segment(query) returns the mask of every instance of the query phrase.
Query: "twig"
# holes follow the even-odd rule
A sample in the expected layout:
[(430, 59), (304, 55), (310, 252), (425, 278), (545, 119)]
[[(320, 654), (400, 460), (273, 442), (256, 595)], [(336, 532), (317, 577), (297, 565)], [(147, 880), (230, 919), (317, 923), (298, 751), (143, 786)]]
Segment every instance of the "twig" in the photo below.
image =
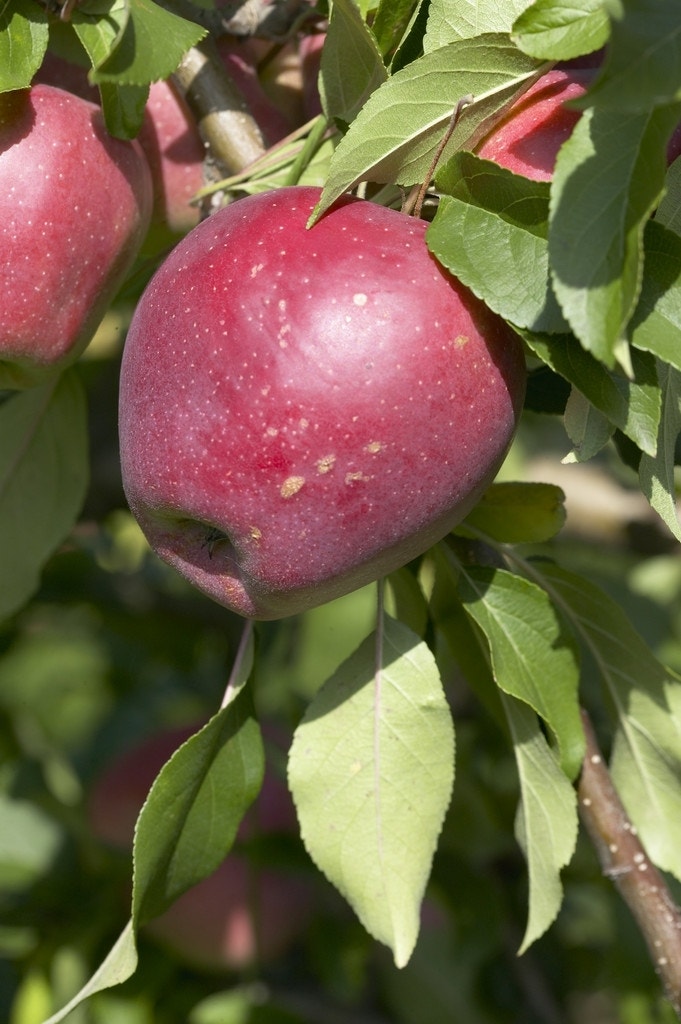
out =
[(209, 38), (187, 51), (172, 78), (184, 96), (197, 121), (199, 132), (222, 176), (232, 175), (241, 171), (266, 151), (259, 127), (242, 94), (231, 80), (221, 61), (214, 41)]
[(663, 877), (650, 860), (638, 837), (636, 829), (628, 818), (599, 749), (593, 726), (587, 713), (581, 711), (586, 739), (586, 753), (578, 785), (580, 814), (595, 847), (604, 875), (613, 881), (632, 913), (646, 942), (656, 971), (661, 980), (666, 997), (681, 1020), (681, 912), (674, 902)]

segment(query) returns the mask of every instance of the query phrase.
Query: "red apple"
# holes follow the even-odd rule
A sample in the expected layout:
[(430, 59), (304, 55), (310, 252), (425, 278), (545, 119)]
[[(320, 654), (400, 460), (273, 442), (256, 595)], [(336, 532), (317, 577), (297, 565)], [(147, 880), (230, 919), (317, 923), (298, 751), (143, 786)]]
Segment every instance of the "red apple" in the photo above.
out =
[[(173, 244), (200, 221), (200, 209), (190, 201), (206, 183), (204, 172), (205, 148), (189, 106), (169, 79), (151, 83), (144, 121), (138, 137), (151, 170), (154, 189), (154, 200), (150, 228), (143, 247), (146, 253), (154, 253)], [(260, 129), (266, 147), (274, 145), (296, 127), (276, 102), (276, 93), (270, 96), (259, 79), (256, 66), (259, 52), (255, 41), (225, 36), (218, 41), (220, 56), (232, 80), (243, 96)], [(67, 62), (48, 51), (35, 80), (56, 86), (98, 102), (98, 89), (89, 83), (86, 68)]]
[(320, 190), (296, 186), (246, 198), (220, 210), (183, 239), (160, 268), (137, 307), (124, 350), (120, 397), (120, 438), (123, 478), (130, 506), (156, 552), (212, 598), (246, 616), (272, 620), (333, 599), (396, 569), (438, 541), (468, 512), (495, 475), (513, 437), (524, 393), (525, 365), (517, 335), (443, 270), (423, 241), (427, 223), (361, 200), (345, 197), (309, 231), (305, 226)]
[[(537, 181), (551, 181), (559, 149), (571, 134), (582, 112), (565, 106), (566, 102), (583, 96), (594, 79), (601, 55), (593, 55), (583, 61), (563, 69), (554, 69), (541, 78), (517, 101), (509, 109), (505, 116), (479, 144), (476, 151), (479, 156), (493, 161), (515, 173)], [(681, 153), (681, 125), (673, 134), (668, 147), (669, 163)]]
[(0, 333), (0, 388), (28, 386), (57, 371), (77, 357), (86, 346), (138, 252), (149, 223), (153, 192), (148, 165), (138, 144), (109, 137), (98, 106), (67, 92), (41, 83), (29, 89), (0, 95), (0, 238), (2, 242)]
[[(243, 844), (259, 835), (297, 835), (296, 811), (284, 782), (267, 770), (262, 790), (241, 824), (235, 848), (214, 873), (178, 899), (167, 912), (145, 925), (145, 930), (190, 964), (203, 968), (240, 970), (262, 961), (271, 961), (283, 953), (301, 936), (310, 920), (313, 901), (310, 883), (288, 869), (254, 863)], [(116, 758), (95, 782), (88, 797), (88, 818), (94, 835), (110, 845), (127, 851), (132, 846), (135, 822), (156, 775), (175, 750), (197, 730), (199, 726), (170, 729), (145, 740)], [(275, 732), (265, 725), (265, 735), (271, 739)]]
[(564, 107), (566, 101), (583, 96), (594, 77), (593, 69), (576, 69), (571, 70), (553, 70), (541, 78), (517, 101), (509, 109), (506, 115), (482, 141), (476, 151), (479, 156), (494, 161), (517, 174), (539, 181), (551, 181), (558, 151), (571, 134), (582, 112)]

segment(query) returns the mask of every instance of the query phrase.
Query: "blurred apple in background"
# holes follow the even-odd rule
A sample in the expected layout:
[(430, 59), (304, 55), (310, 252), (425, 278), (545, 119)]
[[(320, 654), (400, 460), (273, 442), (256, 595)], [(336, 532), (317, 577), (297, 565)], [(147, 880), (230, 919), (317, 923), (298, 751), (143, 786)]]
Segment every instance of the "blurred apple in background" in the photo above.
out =
[(30, 89), (5, 93), (0, 96), (0, 237), (2, 244), (0, 326), (0, 388), (16, 388), (38, 383), (77, 358), (86, 346), (139, 251), (149, 225), (152, 203), (152, 184), (148, 165), (139, 144), (109, 137), (99, 107), (70, 92), (39, 83)]
[[(282, 863), (262, 863), (249, 852), (249, 842), (257, 845), (258, 837), (267, 840), (269, 852), (279, 842), (286, 847), (298, 834), (296, 814), (288, 789), (270, 766), (266, 770), (262, 791), (240, 826), (235, 846), (219, 869), (179, 898), (167, 912), (145, 925), (145, 932), (175, 953), (184, 962), (203, 969), (236, 971), (273, 960), (286, 952), (303, 935), (311, 919), (313, 907), (313, 883)], [(87, 813), (92, 831), (102, 842), (122, 850), (131, 850), (136, 819), (156, 775), (175, 750), (204, 724), (171, 729), (149, 738), (116, 758), (97, 778), (89, 794)], [(267, 722), (263, 729), (267, 744), (280, 746), (280, 735)]]

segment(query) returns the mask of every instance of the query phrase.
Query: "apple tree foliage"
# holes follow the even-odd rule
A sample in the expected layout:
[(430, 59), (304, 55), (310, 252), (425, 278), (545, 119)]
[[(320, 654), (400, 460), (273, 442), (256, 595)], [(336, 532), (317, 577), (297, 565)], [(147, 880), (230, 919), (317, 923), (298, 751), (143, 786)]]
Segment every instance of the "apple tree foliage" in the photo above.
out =
[[(667, 166), (667, 142), (681, 118), (681, 37), (677, 5), (656, 0), (429, 0), (335, 0), (315, 13), (329, 20), (318, 81), (323, 113), (273, 150), (207, 188), (226, 199), (308, 180), (324, 186), (316, 216), (351, 189), (396, 209), (426, 183), (427, 243), (437, 260), (518, 331), (526, 347), (530, 381), (518, 445), (572, 467), (591, 464), (648, 502), (663, 554), (654, 559), (626, 545), (610, 578), (606, 551), (576, 547), (559, 486), (512, 477), (523, 459), (516, 455), (461, 526), (433, 549), (380, 584), (369, 616), (364, 593), (344, 648), (334, 662), (313, 637), (323, 610), (276, 624), (245, 624), (189, 593), (146, 552), (119, 498), (95, 493), (100, 421), (116, 414), (101, 396), (96, 357), (88, 356), (41, 387), (0, 396), (0, 705), (4, 726), (0, 804), (0, 890), (9, 914), (6, 947), (28, 963), (11, 1020), (48, 1020), (85, 1012), (86, 999), (135, 975), (139, 929), (222, 862), (263, 779), (263, 749), (256, 713), (278, 689), (294, 727), (287, 770), (307, 857), (344, 897), (368, 935), (390, 949), (397, 970), (388, 984), (403, 1014), (415, 997), (403, 980), (418, 960), (423, 901), (433, 886), (444, 894), (461, 946), (442, 943), (428, 954), (437, 977), (432, 1020), (500, 1021), (467, 987), (488, 954), (474, 911), (498, 932), (501, 897), (474, 878), (473, 865), (522, 854), (523, 927), (513, 929), (514, 951), (529, 957), (562, 921), (565, 935), (595, 882), (580, 881), (565, 908), (563, 879), (585, 859), (580, 811), (599, 796), (579, 788), (591, 720), (595, 722), (626, 827), (640, 838), (639, 862), (616, 867), (601, 850), (601, 865), (612, 876), (650, 864), (673, 890), (681, 880), (681, 654), (678, 642), (678, 439), (681, 432), (681, 159)], [(147, 702), (198, 704), (177, 682), (191, 677), (207, 709), (215, 661), (231, 663), (223, 705), (162, 769), (139, 816), (135, 840), (131, 920), (107, 954), (101, 931), (91, 936), (89, 952), (102, 963), (89, 979), (76, 969), (48, 1000), (37, 981), (47, 969), (12, 910), (33, 886), (60, 885), (59, 852), (77, 844), (85, 861), (97, 856), (78, 833), (79, 745), (92, 738), (108, 715), (134, 731), (134, 716), (114, 707), (110, 671), (134, 692), (135, 661), (152, 651), (136, 674), (148, 689)], [(150, 83), (173, 74), (183, 54), (207, 36), (206, 3), (177, 5), (141, 0), (84, 0), (60, 19), (57, 4), (0, 0), (0, 89), (29, 88), (48, 50), (87, 58), (111, 134), (130, 139), (138, 133)], [(554, 65), (604, 49), (603, 60), (550, 183), (529, 181), (473, 154), (476, 142), (517, 97)], [(113, 308), (128, 315), (153, 267), (141, 259)], [(669, 1001), (679, 1012), (681, 971), (667, 973), (656, 961)], [(630, 1020), (670, 1019), (647, 981), (649, 1008)], [(476, 901), (446, 879), (449, 870), (470, 873)], [(171, 635), (190, 606), (187, 645)], [(644, 900), (634, 913), (644, 935), (652, 912)], [(636, 595), (621, 580), (653, 580)]]

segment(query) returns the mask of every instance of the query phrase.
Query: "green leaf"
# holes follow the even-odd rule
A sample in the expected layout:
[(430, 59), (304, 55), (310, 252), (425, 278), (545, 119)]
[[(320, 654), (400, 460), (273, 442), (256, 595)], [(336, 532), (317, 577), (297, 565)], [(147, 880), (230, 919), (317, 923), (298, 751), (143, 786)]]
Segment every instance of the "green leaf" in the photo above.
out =
[(632, 626), (621, 608), (602, 590), (584, 579), (556, 566), (545, 563), (532, 569), (573, 624), (574, 629), (591, 655), (608, 694), (615, 718), (615, 733), (610, 768), (614, 783), (651, 859), (661, 868), (681, 878), (681, 690), (681, 683), (667, 672)]
[(547, 541), (560, 532), (565, 521), (564, 495), (560, 487), (550, 484), (527, 482), (500, 482), (491, 485), (457, 530), (464, 533), (467, 527), (472, 527), (499, 542), (512, 544), (523, 543), (539, 543)]
[(668, 169), (665, 183), (666, 191), (656, 211), (655, 216), (656, 223), (661, 224), (678, 235), (681, 235), (681, 158), (676, 158)]
[(516, 18), (527, 7), (530, 0), (505, 0), (504, 4), (495, 0), (470, 0), (464, 4), (459, 0), (430, 0), (427, 28), (424, 40), (424, 51), (428, 52), (439, 48), (457, 40), (470, 39), (485, 33), (509, 33)]
[(681, 98), (681, 21), (676, 3), (662, 3), (657, 0), (608, 0), (607, 9), (611, 19), (611, 35), (602, 71), (590, 91), (589, 99), (601, 107), (645, 113), (654, 105), (670, 103)]
[(244, 813), (256, 797), (262, 783), (264, 768), (264, 753), (258, 725), (254, 717), (248, 692), (243, 689), (200, 730), (180, 747), (161, 770), (140, 813), (135, 832), (134, 863), (133, 919), (137, 925), (159, 915), (187, 890), (213, 872), (224, 859), (232, 845)]
[(534, 583), (504, 570), (476, 566), (462, 568), (457, 590), (466, 610), (483, 632), (489, 642), (492, 666), (497, 685), (506, 693), (528, 704), (550, 727), (558, 743), (562, 768), (569, 778), (574, 779), (580, 768), (584, 751), (584, 739), (578, 703), (579, 669), (579, 653), (574, 638), (544, 591)]
[(408, 28), (420, 0), (380, 0), (372, 25), (372, 32), (377, 42), (379, 49), (385, 60), (389, 59), (400, 44)]
[(587, 461), (599, 452), (611, 438), (615, 429), (608, 417), (593, 406), (577, 388), (572, 389), (565, 408), (564, 418), (565, 430), (574, 446), (571, 452), (563, 458), (562, 463), (571, 463)]
[(46, 1020), (43, 1024), (60, 1024), (74, 1009), (91, 996), (106, 989), (121, 984), (134, 974), (138, 963), (135, 936), (132, 921), (130, 921), (101, 965), (79, 992), (59, 1011)]
[(537, 58), (557, 60), (568, 60), (597, 50), (604, 46), (609, 36), (610, 26), (603, 0), (538, 0), (519, 16), (512, 28), (512, 37), (522, 51)]
[[(93, 64), (92, 81), (96, 83), (111, 82), (121, 85), (144, 86), (154, 81), (167, 78), (177, 67), (184, 53), (206, 36), (206, 30), (195, 23), (180, 17), (151, 0), (101, 0), (94, 8), (77, 9), (72, 16), (73, 25)], [(164, 41), (162, 46), (157, 45), (160, 38)]]
[[(352, 122), (369, 97), (388, 77), (376, 40), (353, 0), (334, 0), (329, 26), (322, 52), (319, 84), (324, 113), (329, 120), (336, 120), (346, 125)], [(347, 59), (352, 52), (352, 61)]]
[(676, 442), (681, 432), (681, 374), (677, 368), (661, 363), (659, 369), (663, 401), (656, 456), (643, 454), (639, 464), (639, 477), (641, 488), (651, 505), (657, 512), (677, 539), (681, 541), (681, 525), (677, 508), (675, 469)]
[(563, 896), (560, 871), (572, 859), (578, 834), (578, 821), (576, 792), (559, 766), (542, 732), (536, 717), (525, 704), (502, 695), (502, 699), (513, 741), (521, 788), (521, 801), (516, 819), (516, 836), (527, 860), (529, 881), (529, 906), (527, 926), (518, 953), (522, 953), (548, 929), (555, 919), (561, 907)]
[(520, 327), (552, 333), (566, 332), (568, 327), (554, 296), (549, 281), (547, 233), (549, 185), (543, 182), (533, 182), (464, 151), (455, 155), (436, 177), (438, 189), (448, 194), (442, 196), (436, 215), (426, 234), (428, 247), (441, 263), (499, 315)]
[(633, 114), (596, 110), (586, 111), (559, 152), (552, 185), (549, 248), (554, 290), (569, 323), (584, 347), (608, 366), (614, 367), (617, 349), (638, 299), (643, 271), (642, 242), (644, 225), (663, 191), (666, 166), (666, 143), (679, 117), (676, 109), (662, 108), (651, 113)]
[(453, 43), (421, 57), (396, 73), (372, 94), (339, 144), (332, 159), (328, 181), (314, 215), (319, 215), (348, 189), (364, 180), (410, 185), (423, 181), (430, 171), (434, 156), (460, 100), (471, 94), (475, 101), (465, 107), (443, 155), (444, 161), (469, 140), (482, 123), (506, 105), (525, 84), (540, 72), (537, 63), (519, 52), (504, 35), (489, 35)]
[(645, 263), (640, 299), (629, 326), (630, 342), (640, 350), (652, 353), (681, 371), (681, 236), (656, 221), (651, 221), (646, 226), (644, 237), (645, 245)]
[(0, 5), (0, 92), (28, 88), (33, 77), (40, 67), (47, 48), (49, 32), (46, 12), (32, 0), (13, 0), (13, 2)]
[(313, 860), (346, 898), (369, 933), (391, 948), (397, 967), (407, 964), (418, 935), (420, 906), (453, 784), (453, 726), (435, 662), (427, 646), (404, 625), (384, 615), (378, 629), (345, 661), (315, 696), (294, 736), (289, 763), (289, 783), (298, 812), (302, 837)]
[(17, 611), (37, 588), (43, 566), (70, 531), (81, 510), (89, 479), (87, 417), (84, 393), (76, 371), (70, 370), (44, 385), (12, 394), (0, 404), (0, 577), (0, 621)]
[(102, 106), (107, 131), (113, 136), (124, 139), (130, 139), (136, 137), (143, 123), (146, 105), (149, 94), (149, 86), (123, 85), (115, 85), (109, 82), (102, 82), (99, 87)]
[(632, 350), (631, 355), (634, 372), (633, 380), (620, 373), (609, 370), (583, 349), (573, 336), (543, 335), (520, 332), (528, 345), (544, 362), (582, 392), (588, 400), (643, 451), (655, 455), (661, 411), (661, 397), (655, 360), (649, 354)]

